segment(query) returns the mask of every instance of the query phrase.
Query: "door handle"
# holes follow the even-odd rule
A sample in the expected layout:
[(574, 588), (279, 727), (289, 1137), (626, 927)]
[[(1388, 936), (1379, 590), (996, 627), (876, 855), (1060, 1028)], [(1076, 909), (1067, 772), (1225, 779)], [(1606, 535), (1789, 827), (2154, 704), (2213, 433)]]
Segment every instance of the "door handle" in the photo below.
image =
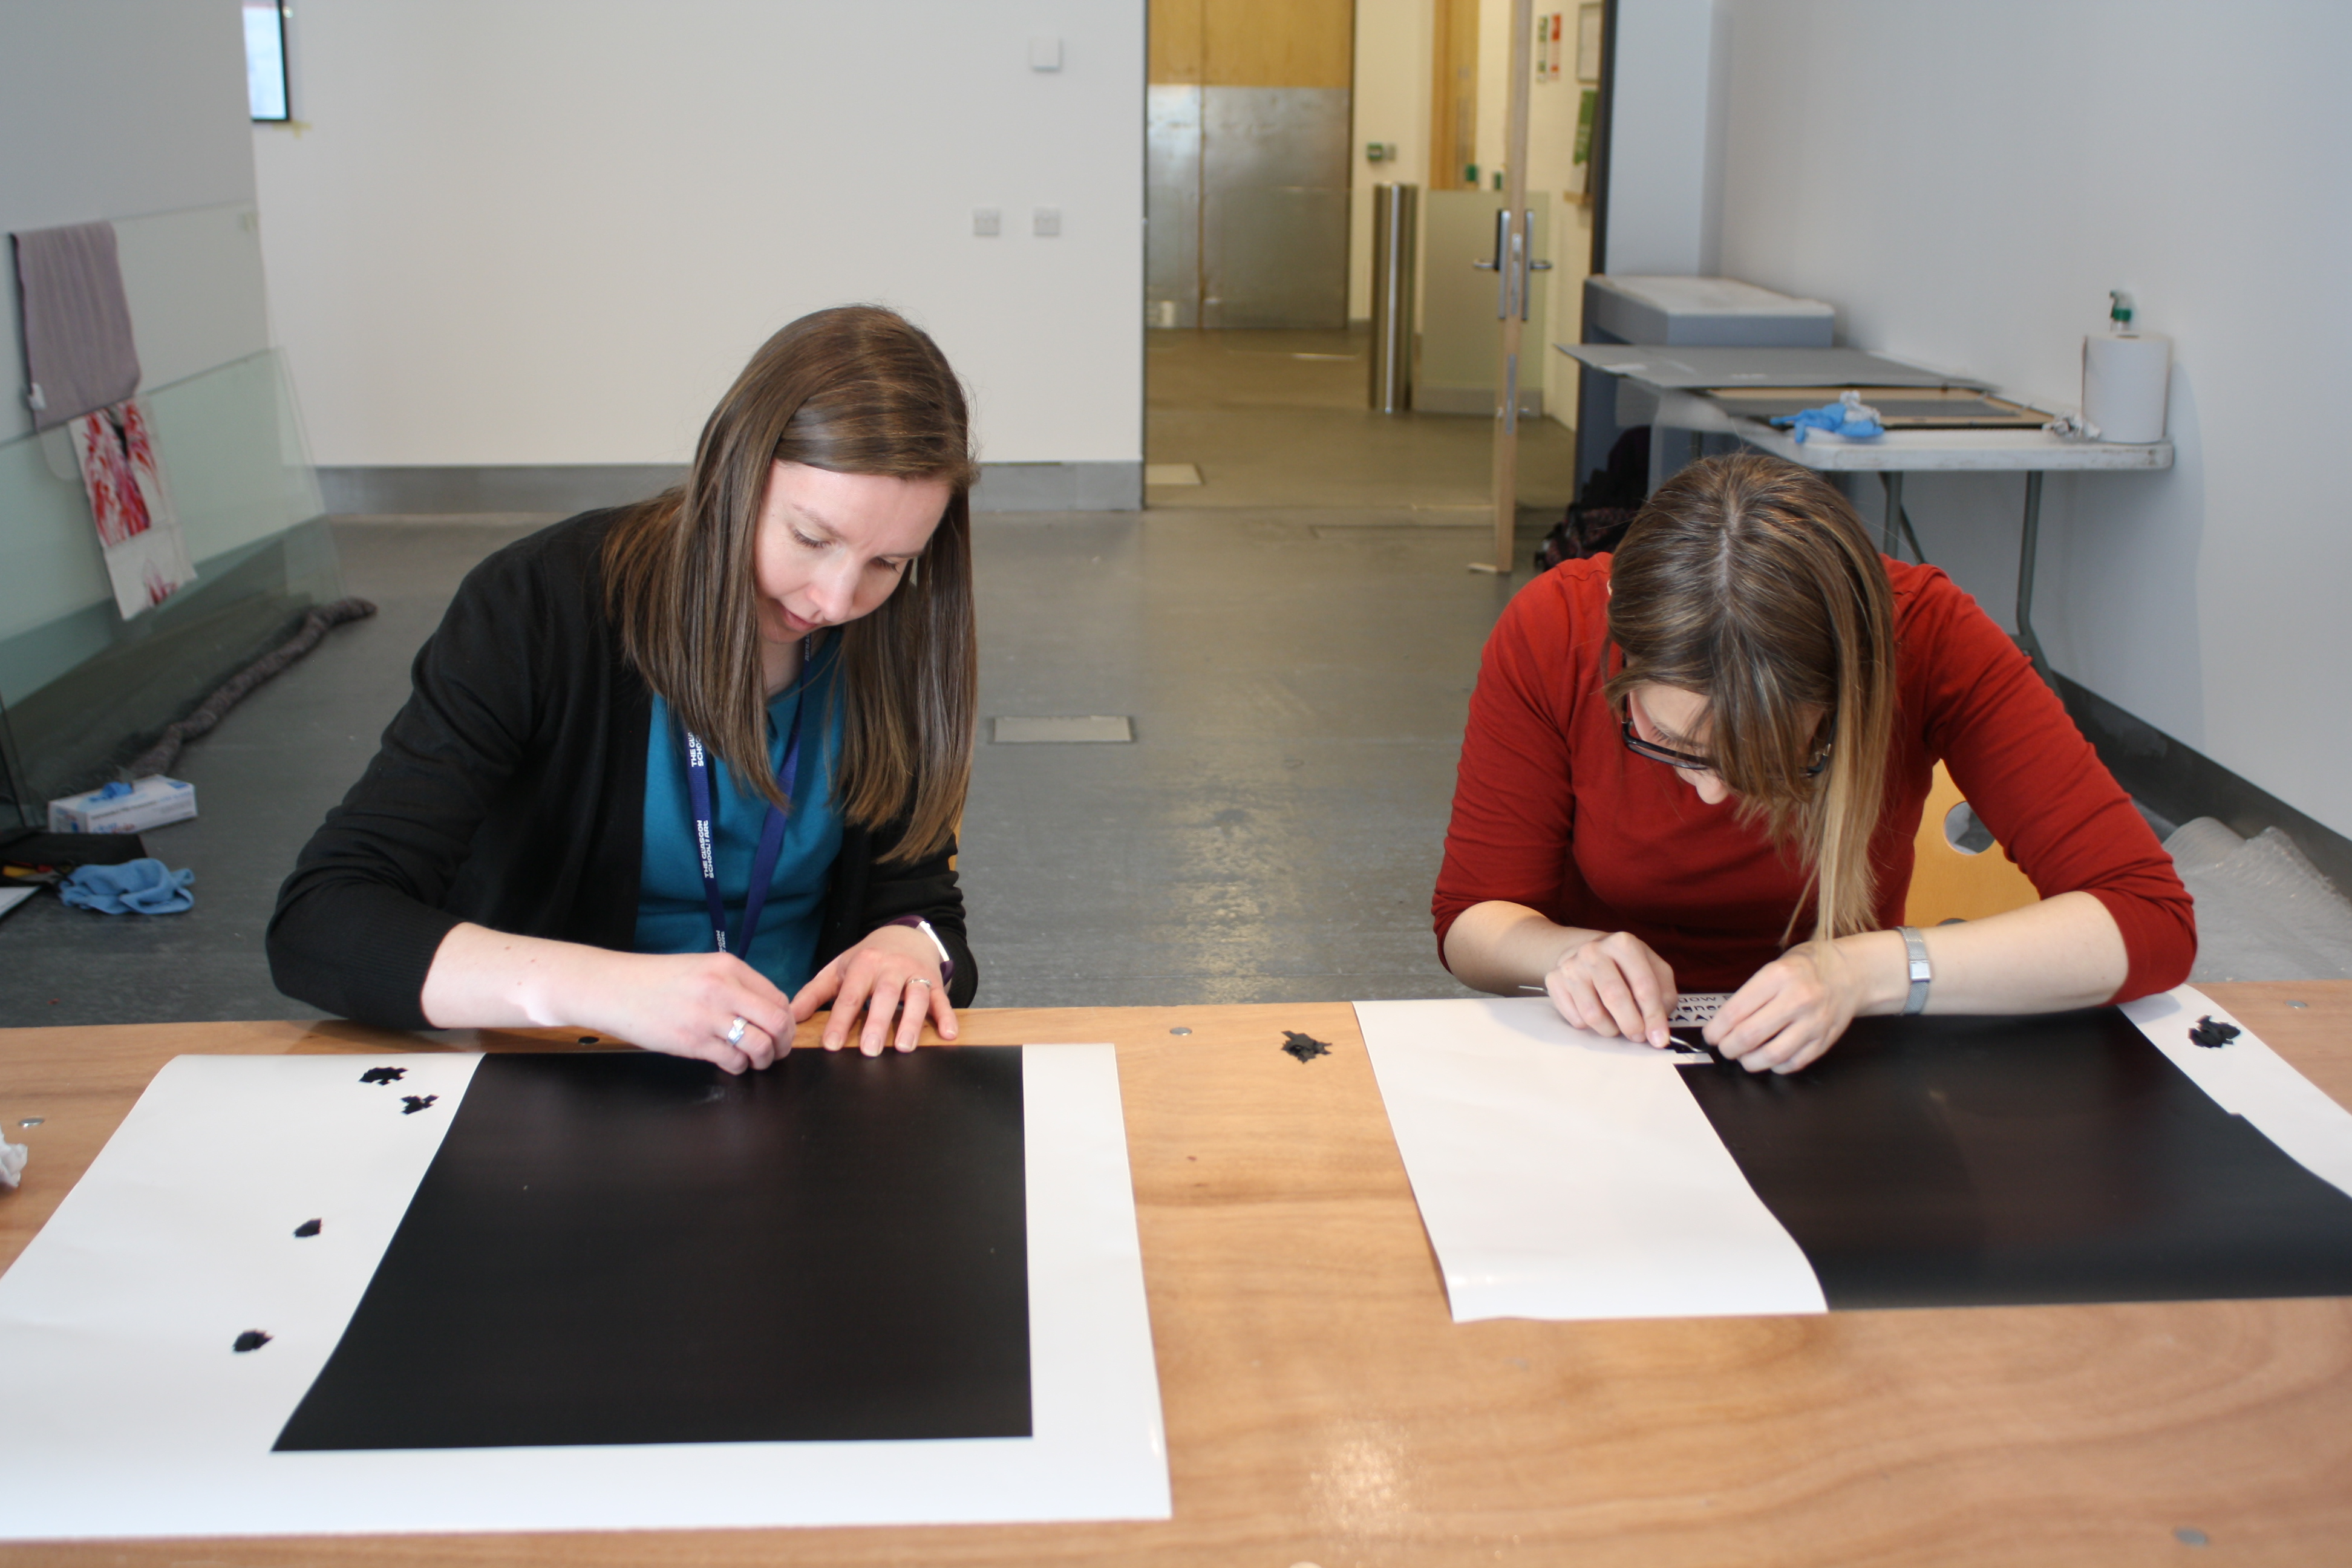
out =
[(1528, 321), (1531, 315), (1532, 289), (1529, 275), (1534, 272), (1552, 270), (1554, 265), (1549, 260), (1532, 258), (1531, 255), (1534, 212), (1529, 209), (1525, 212), (1522, 223), (1516, 237), (1520, 265), (1516, 301), (1521, 321)]
[(1501, 271), (1510, 241), (1508, 237), (1510, 217), (1507, 209), (1497, 210), (1495, 243), (1492, 259), (1474, 259), (1471, 264), (1475, 268)]
[(1498, 272), (1497, 320), (1507, 319), (1515, 309), (1522, 321), (1530, 319), (1531, 295), (1528, 275), (1533, 272), (1553, 270), (1553, 263), (1528, 256), (1533, 220), (1532, 208), (1525, 214), (1523, 224), (1515, 226), (1508, 209), (1497, 210), (1494, 256), (1487, 259), (1472, 259), (1474, 268)]

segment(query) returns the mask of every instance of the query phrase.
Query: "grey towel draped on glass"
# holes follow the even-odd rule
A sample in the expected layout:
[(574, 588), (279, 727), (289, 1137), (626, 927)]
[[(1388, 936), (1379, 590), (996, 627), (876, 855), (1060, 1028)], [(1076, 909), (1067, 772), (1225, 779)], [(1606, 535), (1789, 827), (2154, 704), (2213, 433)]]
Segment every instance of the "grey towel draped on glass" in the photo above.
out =
[(34, 427), (42, 431), (132, 397), (141, 376), (111, 223), (95, 222), (13, 235), (22, 313), (22, 335)]

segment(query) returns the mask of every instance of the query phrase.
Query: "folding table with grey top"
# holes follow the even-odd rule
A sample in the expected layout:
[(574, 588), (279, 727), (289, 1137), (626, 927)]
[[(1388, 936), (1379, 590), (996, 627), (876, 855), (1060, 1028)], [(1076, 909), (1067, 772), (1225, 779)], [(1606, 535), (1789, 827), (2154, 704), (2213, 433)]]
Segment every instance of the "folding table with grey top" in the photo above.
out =
[[(2047, 679), (2050, 670), (2031, 621), (2043, 475), (2051, 471), (2160, 470), (2171, 468), (2175, 450), (2169, 439), (2143, 445), (2059, 437), (2025, 417), (2044, 412), (1997, 395), (1990, 384), (1851, 348), (1765, 348), (1565, 343), (1555, 346), (1588, 367), (1616, 376), (1636, 401), (1649, 402), (1654, 476), (1664, 428), (1689, 431), (1694, 453), (1706, 433), (1725, 433), (1773, 456), (1824, 473), (1874, 471), (1885, 488), (1882, 549), (1893, 555), (1900, 537), (1926, 560), (1902, 505), (1904, 476), (1912, 471), (2021, 471), (2025, 480), (2015, 638)], [(1823, 403), (1845, 388), (1905, 389), (1944, 395), (1968, 405), (1942, 422), (1890, 426), (1883, 436), (1861, 441), (1811, 430), (1803, 442), (1767, 423), (1756, 394), (1761, 389), (1817, 389)]]

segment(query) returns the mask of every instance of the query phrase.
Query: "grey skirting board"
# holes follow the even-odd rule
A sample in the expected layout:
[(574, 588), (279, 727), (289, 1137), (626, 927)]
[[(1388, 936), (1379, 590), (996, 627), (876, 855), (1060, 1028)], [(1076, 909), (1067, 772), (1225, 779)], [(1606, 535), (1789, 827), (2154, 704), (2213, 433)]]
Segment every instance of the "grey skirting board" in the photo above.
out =
[[(316, 470), (330, 514), (421, 516), (541, 512), (565, 514), (645, 499), (683, 480), (684, 465), (574, 465), (323, 467)], [(1142, 463), (1138, 461), (985, 464), (972, 500), (976, 512), (1138, 510), (1143, 502)]]

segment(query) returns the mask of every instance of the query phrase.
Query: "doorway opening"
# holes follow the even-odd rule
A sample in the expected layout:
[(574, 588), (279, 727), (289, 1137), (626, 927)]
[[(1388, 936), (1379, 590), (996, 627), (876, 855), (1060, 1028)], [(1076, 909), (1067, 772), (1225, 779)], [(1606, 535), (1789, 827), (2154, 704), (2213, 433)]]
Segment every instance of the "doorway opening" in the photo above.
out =
[[(1366, 508), (1434, 526), (1484, 528), (1493, 510), (1492, 448), (1499, 385), (1496, 273), (1473, 268), (1493, 247), (1511, 60), (1512, 0), (1155, 0), (1150, 12), (1148, 162), (1146, 505), (1152, 508)], [(1579, 6), (1553, 0), (1532, 58), (1528, 172), (1536, 256), (1552, 262), (1533, 290), (1519, 379), (1521, 529), (1540, 536), (1572, 498), (1575, 381), (1552, 342), (1574, 341), (1591, 235), (1579, 134), (1592, 83), (1578, 79)], [(1385, 182), (1422, 187), (1414, 334), (1418, 346), (1413, 411), (1381, 415), (1371, 407), (1370, 355), (1372, 186)]]

